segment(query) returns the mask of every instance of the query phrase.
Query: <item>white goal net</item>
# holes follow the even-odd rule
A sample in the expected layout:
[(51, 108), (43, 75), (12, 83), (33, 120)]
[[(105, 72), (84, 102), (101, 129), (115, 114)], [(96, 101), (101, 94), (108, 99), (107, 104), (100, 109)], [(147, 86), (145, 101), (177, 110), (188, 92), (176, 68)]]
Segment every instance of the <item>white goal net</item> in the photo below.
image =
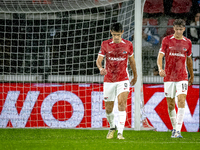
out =
[[(131, 35), (131, 30), (134, 30), (134, 0), (43, 0), (0, 0), (0, 86), (0, 128), (13, 127), (17, 128), (32, 127), (74, 128), (97, 128), (108, 127), (108, 123), (105, 115), (105, 107), (103, 101), (103, 77), (96, 66), (96, 60), (102, 41), (109, 39), (111, 36), (109, 31), (111, 26), (114, 22), (121, 22), (124, 26), (125, 33), (124, 38), (128, 40)], [(134, 99), (133, 88), (132, 86), (127, 103), (127, 118), (125, 126), (128, 128), (134, 128)], [(129, 66), (130, 80), (132, 77), (132, 72)], [(115, 109), (117, 115), (117, 105)]]

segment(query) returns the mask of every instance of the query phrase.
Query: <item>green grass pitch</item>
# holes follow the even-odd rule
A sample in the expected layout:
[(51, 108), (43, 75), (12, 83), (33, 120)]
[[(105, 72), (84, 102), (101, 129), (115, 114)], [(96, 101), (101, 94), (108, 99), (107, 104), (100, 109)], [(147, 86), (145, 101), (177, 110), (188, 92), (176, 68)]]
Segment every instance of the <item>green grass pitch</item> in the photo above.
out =
[(189, 132), (182, 132), (183, 139), (174, 139), (170, 138), (171, 132), (142, 131), (125, 130), (123, 135), (127, 139), (123, 140), (116, 140), (117, 134), (116, 132), (114, 139), (107, 140), (106, 137), (108, 130), (91, 130), (83, 129), (85, 130), (77, 129), (0, 129), (0, 150), (61, 150), (108, 150), (106, 149), (115, 150), (132, 150), (136, 149), (145, 150), (154, 150), (159, 149), (163, 150), (174, 149), (200, 150), (200, 133), (198, 132), (193, 133)]

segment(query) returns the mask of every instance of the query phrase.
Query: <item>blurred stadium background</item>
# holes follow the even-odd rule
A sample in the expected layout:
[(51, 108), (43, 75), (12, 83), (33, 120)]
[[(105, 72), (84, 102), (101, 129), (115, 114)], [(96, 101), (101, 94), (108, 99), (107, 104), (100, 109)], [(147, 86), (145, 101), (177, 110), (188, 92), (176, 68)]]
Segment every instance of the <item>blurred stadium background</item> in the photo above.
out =
[[(22, 128), (26, 127), (69, 128), (96, 128), (109, 127), (105, 117), (102, 89), (103, 78), (100, 74), (95, 62), (103, 40), (111, 38), (109, 31), (112, 23), (117, 22), (122, 22), (125, 32), (123, 38), (134, 42), (134, 26), (135, 0), (31, 0), (0, 0), (0, 92), (0, 128)], [(154, 127), (159, 131), (167, 131), (172, 128), (168, 116), (166, 116), (167, 110), (166, 103), (163, 92), (163, 80), (158, 75), (156, 64), (157, 55), (161, 44), (162, 38), (167, 35), (173, 34), (172, 25), (174, 19), (179, 18), (186, 20), (186, 32), (183, 34), (187, 37), (191, 37), (190, 29), (197, 29), (199, 39), (200, 25), (193, 26), (189, 23), (193, 22), (196, 14), (200, 9), (200, 1), (194, 0), (146, 0), (143, 12), (143, 18), (147, 19), (146, 24), (143, 20), (143, 27), (145, 32), (151, 36), (156, 36), (158, 41), (152, 41), (142, 40), (142, 64), (136, 64), (142, 68), (143, 92), (143, 96), (141, 106), (141, 121), (147, 118), (148, 123)], [(199, 132), (199, 62), (200, 40), (193, 40), (193, 62), (195, 76), (194, 81), (194, 85), (189, 88), (187, 99), (187, 109), (183, 126), (182, 131)], [(126, 128), (134, 128), (134, 87), (132, 87), (128, 101)]]

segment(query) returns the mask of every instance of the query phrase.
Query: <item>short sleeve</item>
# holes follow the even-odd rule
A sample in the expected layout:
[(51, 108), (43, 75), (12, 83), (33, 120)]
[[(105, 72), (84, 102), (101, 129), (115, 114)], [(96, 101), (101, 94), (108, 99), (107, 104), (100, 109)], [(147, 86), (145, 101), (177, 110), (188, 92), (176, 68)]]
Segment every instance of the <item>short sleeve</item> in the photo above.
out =
[(134, 55), (133, 48), (133, 44), (132, 43), (130, 44), (129, 55), (128, 53), (129, 57), (132, 57), (133, 53)]
[(98, 54), (99, 55), (100, 55), (104, 57), (106, 53), (105, 45), (103, 41), (101, 45), (101, 49)]
[(189, 43), (190, 41), (189, 46), (189, 48), (187, 52), (187, 57), (190, 57), (192, 54), (192, 44), (190, 40)]
[(167, 41), (166, 37), (162, 40), (162, 44), (161, 47), (159, 51), (159, 53), (161, 53), (165, 54), (166, 53), (167, 45)]

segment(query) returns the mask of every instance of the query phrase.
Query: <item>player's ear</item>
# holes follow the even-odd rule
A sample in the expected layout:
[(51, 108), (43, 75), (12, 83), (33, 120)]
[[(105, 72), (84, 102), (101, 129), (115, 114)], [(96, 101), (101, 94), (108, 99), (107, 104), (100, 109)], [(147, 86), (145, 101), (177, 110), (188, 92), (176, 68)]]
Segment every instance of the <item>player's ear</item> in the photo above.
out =
[(111, 35), (112, 34), (112, 30), (110, 30)]

